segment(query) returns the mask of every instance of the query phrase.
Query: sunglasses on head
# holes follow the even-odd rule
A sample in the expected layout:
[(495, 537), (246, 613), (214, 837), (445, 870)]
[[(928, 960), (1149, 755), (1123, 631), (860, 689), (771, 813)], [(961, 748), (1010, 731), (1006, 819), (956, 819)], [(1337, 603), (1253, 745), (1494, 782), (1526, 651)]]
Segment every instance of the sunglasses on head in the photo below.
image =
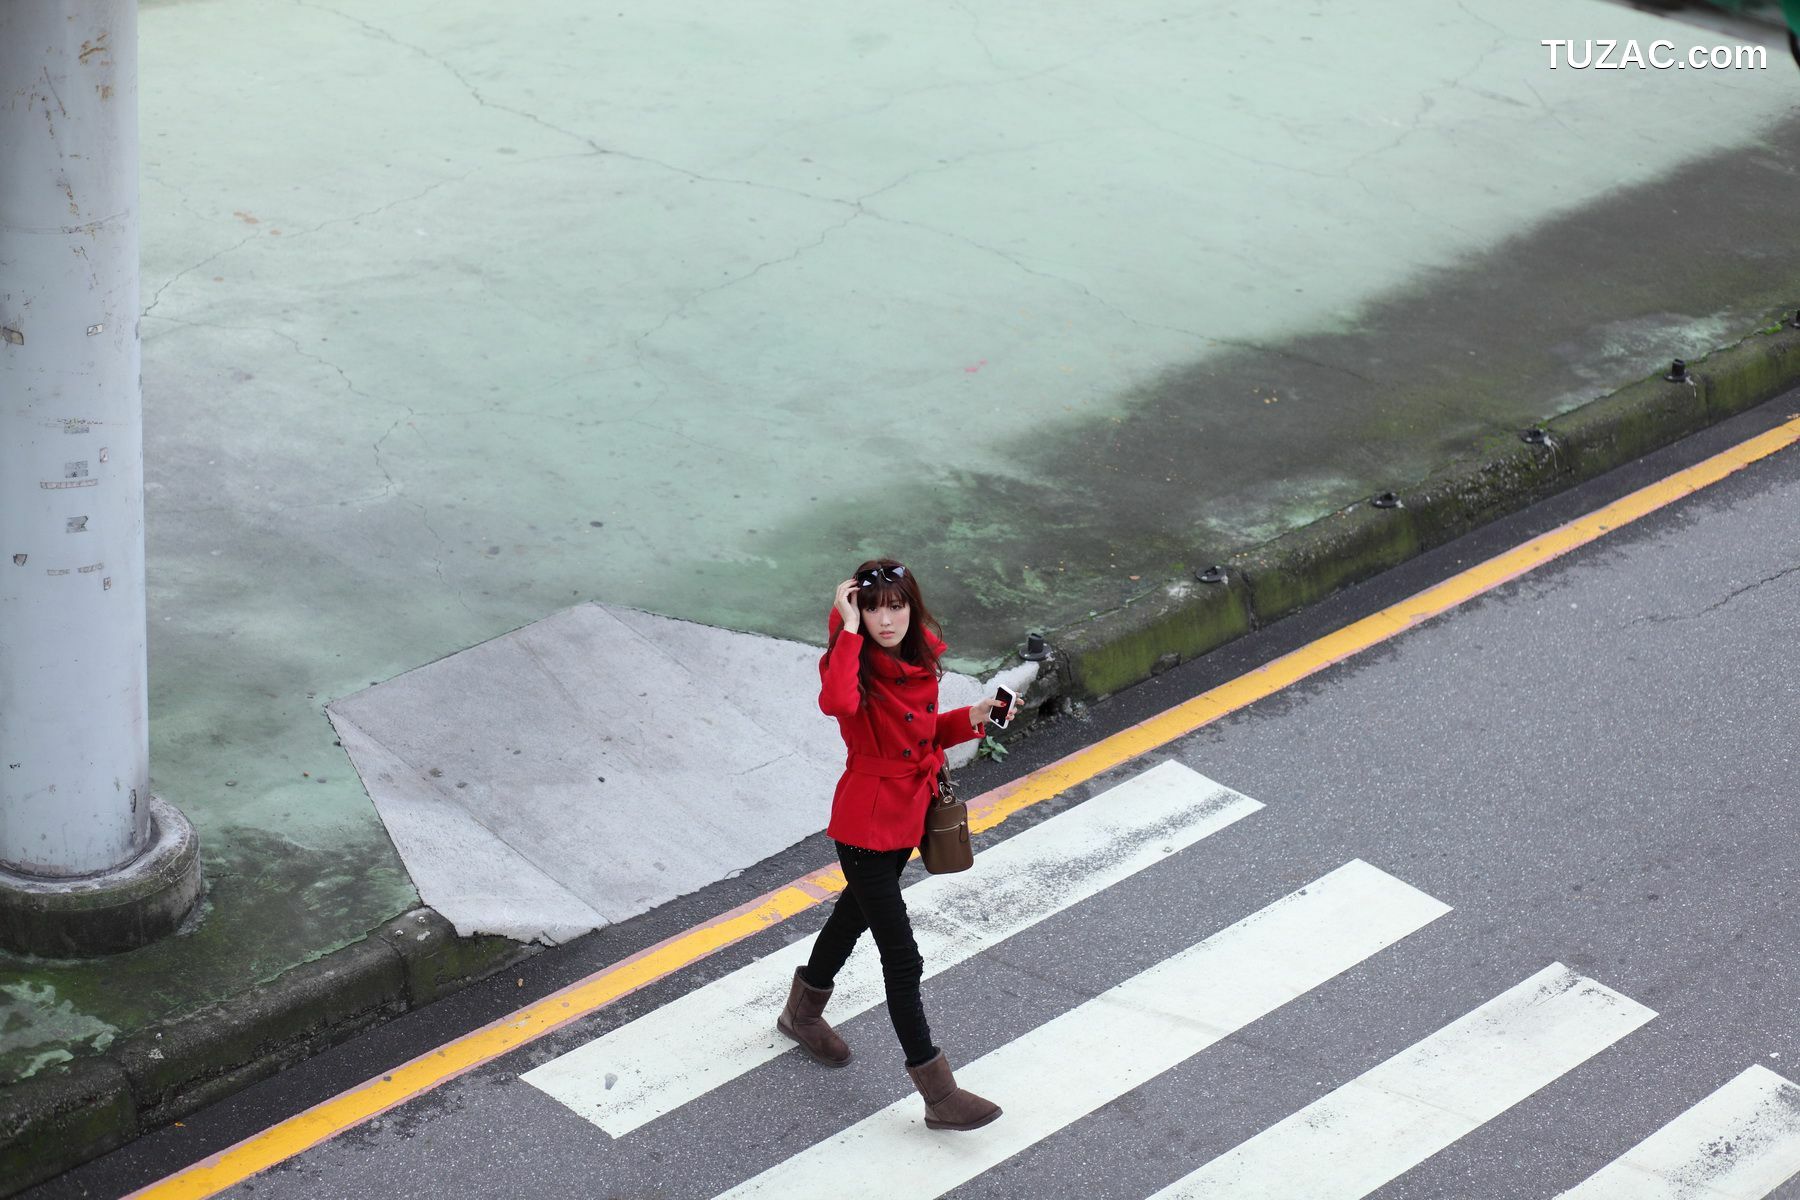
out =
[(902, 565), (892, 567), (876, 567), (859, 573), (856, 577), (859, 587), (864, 588), (875, 586), (881, 582), (895, 583), (906, 575), (906, 570)]

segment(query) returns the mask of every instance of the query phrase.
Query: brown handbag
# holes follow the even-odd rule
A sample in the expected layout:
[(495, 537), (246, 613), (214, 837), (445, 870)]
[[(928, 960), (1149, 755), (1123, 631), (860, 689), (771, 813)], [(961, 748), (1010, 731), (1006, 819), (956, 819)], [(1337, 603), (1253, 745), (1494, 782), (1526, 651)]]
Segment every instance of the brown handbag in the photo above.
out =
[(927, 807), (923, 834), (919, 847), (921, 858), (928, 872), (938, 874), (960, 872), (968, 869), (974, 864), (968, 826), (966, 805), (956, 798), (948, 768), (940, 768), (937, 794)]

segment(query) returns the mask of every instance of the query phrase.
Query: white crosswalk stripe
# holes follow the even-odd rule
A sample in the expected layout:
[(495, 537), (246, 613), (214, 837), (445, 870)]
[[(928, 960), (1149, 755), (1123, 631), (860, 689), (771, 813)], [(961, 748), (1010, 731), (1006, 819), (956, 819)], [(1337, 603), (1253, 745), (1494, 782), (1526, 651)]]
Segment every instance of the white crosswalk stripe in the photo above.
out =
[(1267, 1129), (1161, 1191), (1151, 1200), (1264, 1200), (1269, 1197), (1305, 1196), (1309, 1200), (1350, 1200), (1367, 1195), (1592, 1057), (1656, 1016), (1650, 1009), (1556, 963)]
[(1758, 1200), (1800, 1173), (1800, 1086), (1761, 1066), (1752, 1066), (1577, 1186), (1561, 1194), (1560, 1200), (1687, 1200), (1704, 1196), (1710, 1200)]
[(919, 1098), (911, 1095), (723, 1194), (732, 1197), (831, 1195), (852, 1177), (880, 1181), (879, 1192), (889, 1200), (937, 1197), (1355, 965), (1448, 912), (1448, 906), (1362, 861), (1353, 861), (966, 1066), (958, 1064), (959, 1083), (1004, 1105), (1003, 1118), (978, 1134), (923, 1136)]
[[(1263, 807), (1258, 803), (1172, 760), (1147, 770), (1072, 809), (982, 852), (973, 871), (924, 879), (905, 892), (927, 974), (936, 974), (1198, 842)], [(802, 940), (705, 986), (521, 1076), (617, 1138), (774, 1058), (792, 1046), (772, 1029), (796, 966), (806, 961), (811, 940)], [(829, 1016), (838, 1025), (883, 999), (879, 967), (870, 946), (838, 977)]]

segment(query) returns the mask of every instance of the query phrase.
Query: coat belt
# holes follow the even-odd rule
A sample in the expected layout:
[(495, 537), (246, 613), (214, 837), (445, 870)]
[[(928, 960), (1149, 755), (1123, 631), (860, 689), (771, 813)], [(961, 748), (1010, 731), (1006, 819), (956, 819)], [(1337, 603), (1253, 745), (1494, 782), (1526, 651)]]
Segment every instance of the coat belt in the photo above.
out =
[(936, 775), (945, 760), (941, 749), (934, 748), (930, 754), (918, 759), (889, 758), (873, 755), (852, 753), (847, 756), (846, 770), (853, 773), (886, 778), (904, 778), (917, 775), (929, 775), (934, 794), (936, 787)]

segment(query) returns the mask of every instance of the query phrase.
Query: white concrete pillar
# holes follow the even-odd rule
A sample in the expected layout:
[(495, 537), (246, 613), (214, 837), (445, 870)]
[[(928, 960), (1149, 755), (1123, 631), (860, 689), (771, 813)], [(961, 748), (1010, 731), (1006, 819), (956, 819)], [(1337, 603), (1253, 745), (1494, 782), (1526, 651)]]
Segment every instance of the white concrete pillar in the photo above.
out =
[[(72, 881), (62, 892), (94, 893), (96, 879), (136, 867), (160, 840), (193, 835), (157, 827), (149, 787), (142, 411), (140, 385), (136, 0), (0, 0), (0, 873), (0, 944), (11, 944), (6, 905), (29, 891), (37, 923), (57, 903), (55, 881)], [(174, 809), (158, 805), (160, 824), (183, 823)], [(88, 894), (82, 910), (107, 907), (106, 898)], [(60, 952), (90, 950), (77, 938)]]

